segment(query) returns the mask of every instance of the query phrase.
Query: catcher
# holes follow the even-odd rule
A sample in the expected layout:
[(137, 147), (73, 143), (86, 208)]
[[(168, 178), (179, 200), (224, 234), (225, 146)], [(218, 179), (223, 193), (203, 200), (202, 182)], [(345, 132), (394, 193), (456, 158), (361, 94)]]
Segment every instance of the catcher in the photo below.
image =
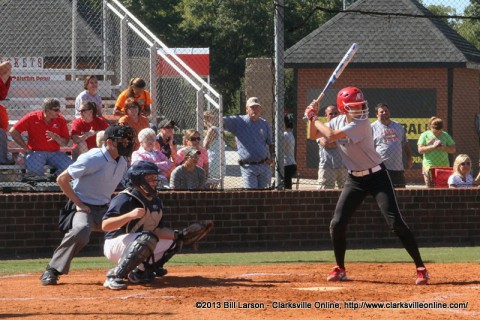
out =
[(111, 261), (119, 264), (114, 268), (108, 271), (104, 287), (112, 289), (127, 289), (126, 279), (133, 284), (146, 284), (153, 283), (156, 277), (167, 275), (167, 270), (162, 267), (176, 253), (180, 251), (183, 245), (194, 244), (205, 236), (213, 227), (213, 221), (203, 221), (197, 222), (182, 230), (173, 230), (165, 227), (162, 210), (162, 202), (157, 196), (156, 186), (157, 186), (158, 167), (153, 163), (145, 161), (137, 161), (128, 170), (129, 187), (113, 198), (108, 209), (103, 218), (102, 227), (105, 233), (104, 255)]

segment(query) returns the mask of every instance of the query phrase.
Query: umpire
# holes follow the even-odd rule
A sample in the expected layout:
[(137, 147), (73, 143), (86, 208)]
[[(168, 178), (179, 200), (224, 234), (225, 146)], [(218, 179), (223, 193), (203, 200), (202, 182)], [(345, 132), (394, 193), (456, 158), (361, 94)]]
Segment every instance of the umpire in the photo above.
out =
[[(94, 148), (83, 154), (72, 164), (58, 176), (57, 182), (64, 193), (74, 205), (76, 212), (74, 216), (72, 226), (54, 252), (53, 256), (41, 278), (41, 285), (56, 285), (60, 275), (68, 274), (72, 259), (89, 243), (91, 231), (101, 231), (102, 218), (107, 209), (113, 193), (123, 177), (127, 169), (127, 159), (133, 151), (134, 137), (134, 129), (129, 126), (114, 125), (109, 127), (105, 131), (105, 144), (100, 148)], [(73, 180), (73, 186), (69, 183)]]

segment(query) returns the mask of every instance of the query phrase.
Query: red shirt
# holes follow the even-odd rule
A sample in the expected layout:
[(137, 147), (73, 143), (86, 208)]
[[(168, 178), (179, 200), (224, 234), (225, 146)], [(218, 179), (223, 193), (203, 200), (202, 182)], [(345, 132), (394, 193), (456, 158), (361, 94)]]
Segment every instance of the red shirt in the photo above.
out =
[[(85, 122), (82, 118), (77, 118), (72, 122), (71, 131), (71, 136), (76, 135), (80, 136), (88, 132), (93, 129), (94, 131), (98, 131), (105, 130), (109, 125), (105, 120), (99, 117), (94, 117), (90, 123)], [(85, 141), (87, 145), (88, 149), (95, 148), (96, 146), (96, 134), (86, 139)], [(73, 147), (78, 146), (75, 143)]]
[(43, 151), (54, 152), (60, 150), (60, 145), (55, 140), (47, 141), (46, 131), (50, 131), (55, 133), (64, 138), (70, 138), (70, 137), (66, 121), (60, 113), (57, 118), (51, 120), (49, 124), (47, 124), (43, 117), (43, 110), (37, 110), (29, 113), (22, 118), (12, 127), (20, 133), (27, 131), (28, 137), (27, 146), (34, 151)]
[(9, 127), (8, 119), (9, 121), (8, 113), (6, 109), (3, 105), (0, 104), (0, 128), (6, 131), (8, 131), (8, 125)]
[(9, 90), (12, 78), (10, 76), (5, 84), (1, 78), (0, 81), (0, 100), (5, 100), (8, 94), (8, 90)]

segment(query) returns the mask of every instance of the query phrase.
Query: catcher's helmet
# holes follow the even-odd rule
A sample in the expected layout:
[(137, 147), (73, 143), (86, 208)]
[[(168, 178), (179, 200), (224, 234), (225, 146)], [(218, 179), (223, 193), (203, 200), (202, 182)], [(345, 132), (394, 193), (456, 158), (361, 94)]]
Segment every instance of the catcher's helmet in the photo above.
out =
[[(368, 107), (368, 102), (364, 98), (363, 94), (361, 90), (355, 87), (347, 87), (342, 89), (338, 92), (337, 99), (337, 107), (340, 113), (344, 114), (349, 113), (354, 119), (361, 120), (367, 119), (369, 110)], [(361, 107), (361, 109), (352, 109), (352, 107)]]
[(127, 172), (127, 176), (132, 186), (143, 190), (147, 195), (152, 197), (156, 195), (156, 189), (152, 188), (145, 180), (145, 176), (155, 174), (153, 175), (157, 175), (159, 171), (157, 165), (151, 162), (141, 160), (134, 163), (130, 167)]

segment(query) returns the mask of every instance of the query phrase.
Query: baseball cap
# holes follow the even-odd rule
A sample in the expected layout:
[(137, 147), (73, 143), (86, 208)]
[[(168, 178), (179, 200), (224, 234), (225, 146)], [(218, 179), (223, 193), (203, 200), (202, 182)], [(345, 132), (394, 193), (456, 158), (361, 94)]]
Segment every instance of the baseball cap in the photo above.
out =
[(168, 126), (172, 126), (173, 127), (175, 126), (175, 122), (173, 120), (167, 119), (162, 120), (159, 124), (159, 128), (164, 128)]
[(247, 101), (246, 107), (250, 107), (255, 105), (259, 105), (261, 108), (262, 104), (261, 106), (259, 98), (255, 97), (250, 97)]
[(122, 138), (126, 138), (133, 139), (135, 134), (134, 133), (134, 129), (131, 127), (127, 125), (120, 125), (117, 124), (109, 126), (105, 131), (104, 136), (104, 140), (111, 139)]
[(191, 146), (185, 148), (185, 157), (195, 157), (195, 156), (200, 154), (201, 152), (195, 148)]

